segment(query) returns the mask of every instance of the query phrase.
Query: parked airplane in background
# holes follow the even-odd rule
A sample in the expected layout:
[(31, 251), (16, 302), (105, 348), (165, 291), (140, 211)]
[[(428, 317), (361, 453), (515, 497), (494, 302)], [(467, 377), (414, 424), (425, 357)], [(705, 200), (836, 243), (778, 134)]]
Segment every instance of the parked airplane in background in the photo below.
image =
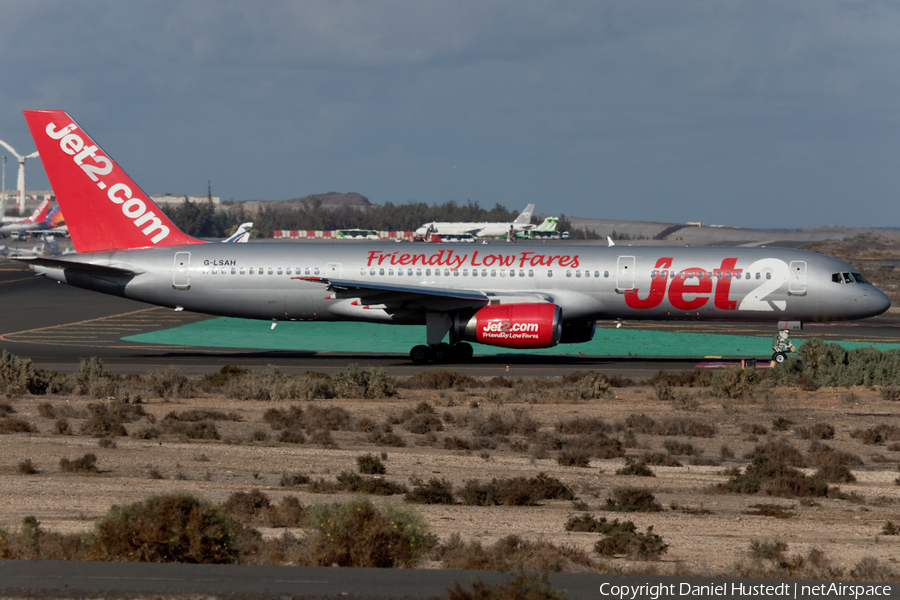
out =
[(252, 222), (250, 222), (241, 224), (233, 235), (223, 241), (223, 243), (246, 243), (249, 239), (253, 224)]
[(64, 111), (25, 111), (25, 115), (57, 198), (66, 215), (76, 254), (53, 257), (20, 258), (37, 273), (67, 284), (181, 310), (271, 321), (290, 320), (357, 321), (426, 326), (426, 344), (415, 346), (409, 354), (415, 363), (470, 358), (474, 349), (467, 341), (515, 349), (530, 349), (591, 340), (598, 319), (678, 319), (770, 322), (783, 330), (808, 322), (839, 321), (881, 315), (891, 302), (848, 263), (816, 253), (784, 248), (735, 248), (538, 245), (464, 247), (438, 244), (414, 248), (384, 242), (293, 244), (212, 244), (187, 236), (176, 227), (125, 173)]
[(468, 234), (478, 237), (498, 237), (508, 235), (511, 230), (520, 231), (535, 229), (536, 225), (531, 224), (530, 220), (535, 204), (529, 204), (519, 216), (511, 223), (493, 222), (472, 223), (462, 222), (434, 222), (426, 223), (415, 231), (416, 238), (421, 238), (427, 241), (432, 233), (438, 236)]
[(2, 221), (3, 224), (11, 223), (30, 222), (34, 221), (37, 219), (43, 220), (42, 215), (46, 215), (50, 205), (51, 201), (50, 199), (44, 199), (29, 217), (15, 217), (3, 216)]
[(5, 236), (17, 234), (20, 235), (50, 228), (48, 216), (50, 200), (44, 200), (38, 207), (31, 216), (17, 221), (7, 222), (0, 226), (0, 236)]

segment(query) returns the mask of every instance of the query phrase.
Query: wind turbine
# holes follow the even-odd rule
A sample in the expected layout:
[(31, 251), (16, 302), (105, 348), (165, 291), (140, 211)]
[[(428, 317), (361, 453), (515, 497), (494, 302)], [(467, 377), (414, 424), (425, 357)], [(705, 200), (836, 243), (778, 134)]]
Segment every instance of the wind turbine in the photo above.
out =
[[(18, 206), (20, 215), (24, 215), (25, 209), (25, 171), (24, 169), (25, 161), (29, 158), (39, 157), (39, 152), (36, 151), (26, 156), (22, 156), (17, 153), (15, 149), (5, 142), (0, 139), (0, 144), (9, 150), (18, 160), (19, 165), (17, 179), (17, 190), (19, 206)], [(5, 215), (5, 197), (2, 203), (3, 212)]]

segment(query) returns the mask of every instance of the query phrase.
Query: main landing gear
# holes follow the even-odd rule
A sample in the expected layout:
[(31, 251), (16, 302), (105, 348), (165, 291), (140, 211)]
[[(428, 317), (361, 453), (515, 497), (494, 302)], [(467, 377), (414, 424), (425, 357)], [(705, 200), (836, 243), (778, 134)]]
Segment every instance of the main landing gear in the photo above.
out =
[(424, 364), (430, 361), (435, 363), (466, 362), (472, 358), (473, 354), (473, 347), (464, 341), (453, 345), (445, 343), (440, 343), (432, 345), (418, 345), (412, 348), (410, 352), (410, 358), (414, 364)]

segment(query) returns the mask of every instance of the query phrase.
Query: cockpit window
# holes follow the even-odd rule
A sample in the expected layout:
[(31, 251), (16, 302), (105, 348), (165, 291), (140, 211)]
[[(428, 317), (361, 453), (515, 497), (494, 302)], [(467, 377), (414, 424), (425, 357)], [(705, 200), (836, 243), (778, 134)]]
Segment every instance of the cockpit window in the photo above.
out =
[(843, 273), (834, 273), (832, 276), (832, 281), (841, 284), (850, 284), (857, 283), (866, 284), (870, 283), (861, 273), (849, 273), (845, 272)]

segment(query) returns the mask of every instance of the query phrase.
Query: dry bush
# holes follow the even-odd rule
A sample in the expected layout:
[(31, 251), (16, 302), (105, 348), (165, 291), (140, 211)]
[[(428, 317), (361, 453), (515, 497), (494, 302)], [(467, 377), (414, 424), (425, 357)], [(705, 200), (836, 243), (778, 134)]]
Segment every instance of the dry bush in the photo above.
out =
[(659, 512), (663, 510), (662, 506), (657, 502), (654, 495), (647, 488), (623, 487), (613, 489), (612, 494), (606, 501), (605, 510), (620, 512)]
[(87, 406), (89, 415), (86, 421), (82, 424), (80, 433), (84, 435), (91, 435), (95, 437), (104, 437), (127, 436), (127, 431), (123, 425), (127, 422), (136, 422), (148, 416), (141, 404), (131, 404), (120, 401), (114, 401), (107, 403), (92, 403)]
[(733, 576), (739, 577), (772, 578), (784, 579), (789, 577), (813, 580), (833, 580), (843, 578), (843, 572), (840, 568), (832, 566), (821, 551), (815, 548), (810, 549), (806, 555), (787, 555), (788, 545), (778, 540), (769, 542), (752, 540), (748, 554), (752, 560), (750, 564), (738, 563), (734, 568)]
[(163, 369), (153, 370), (147, 373), (143, 380), (145, 386), (149, 391), (157, 396), (165, 399), (180, 398), (190, 398), (194, 396), (195, 392), (194, 387), (190, 380), (174, 366), (171, 365)]
[(392, 427), (388, 424), (384, 424), (376, 427), (366, 435), (366, 439), (371, 443), (382, 446), (399, 447), (404, 447), (406, 444), (402, 437), (393, 432)]
[(221, 439), (214, 421), (208, 420), (192, 422), (187, 422), (177, 421), (166, 418), (159, 423), (159, 430), (164, 434), (184, 436), (189, 439), (204, 440), (217, 440)]
[(584, 468), (588, 468), (590, 465), (590, 454), (585, 452), (579, 451), (570, 452), (565, 450), (560, 452), (557, 458), (557, 461), (560, 466), (568, 466)]
[(405, 389), (415, 389), (444, 390), (454, 388), (458, 389), (475, 388), (480, 388), (484, 385), (478, 380), (473, 377), (452, 371), (442, 369), (437, 371), (424, 370), (410, 377), (398, 380), (396, 386)]
[(443, 431), (444, 427), (441, 419), (434, 414), (428, 413), (423, 414), (417, 414), (413, 415), (408, 419), (403, 421), (403, 427), (411, 433), (418, 434), (424, 434)]
[(600, 524), (600, 533), (604, 536), (594, 545), (594, 551), (604, 557), (625, 556), (631, 559), (647, 561), (658, 560), (668, 549), (668, 545), (664, 543), (662, 537), (653, 533), (653, 526), (648, 527), (645, 533), (638, 532), (632, 521), (619, 522), (617, 519), (611, 522), (601, 519)]
[(646, 382), (646, 385), (653, 387), (660, 383), (664, 383), (673, 387), (709, 387), (712, 381), (713, 375), (712, 371), (705, 369), (694, 369), (675, 373), (666, 371), (660, 371)]
[(41, 530), (39, 521), (33, 516), (28, 516), (23, 519), (22, 527), (17, 531), (9, 532), (0, 528), (0, 559), (37, 560), (91, 560), (91, 537), (74, 534), (63, 534)]
[(278, 430), (290, 428), (301, 428), (303, 425), (303, 409), (299, 406), (293, 405), (285, 409), (277, 409), (273, 408), (266, 410), (263, 416), (263, 420), (274, 430)]
[(204, 375), (201, 380), (202, 387), (206, 389), (215, 388), (220, 388), (226, 385), (230, 380), (243, 375), (249, 373), (248, 369), (230, 365), (225, 365), (216, 373)]
[(22, 460), (18, 463), (16, 471), (20, 474), (27, 475), (31, 475), (41, 473), (34, 464), (30, 458)]
[(151, 497), (144, 501), (120, 507), (114, 506), (105, 517), (97, 523), (94, 553), (100, 560), (218, 564), (234, 563), (238, 556), (235, 527), (220, 509), (191, 495), (180, 493)]
[(487, 417), (475, 417), (472, 426), (473, 434), (477, 437), (488, 437), (500, 435), (504, 436), (512, 434), (518, 434), (527, 436), (535, 434), (541, 425), (525, 411), (517, 410), (510, 415), (497, 412), (490, 413)]
[(702, 454), (700, 450), (691, 444), (686, 442), (682, 442), (677, 440), (665, 440), (663, 443), (663, 447), (671, 454), (681, 456), (698, 456)]
[(301, 430), (291, 428), (282, 430), (277, 440), (282, 443), (301, 444), (306, 443), (306, 438)]
[(71, 426), (67, 420), (63, 418), (55, 420), (54, 426), (54, 430), (57, 434), (64, 435), (72, 435), (73, 433)]
[(809, 427), (799, 427), (794, 430), (796, 434), (803, 439), (822, 440), (833, 439), (835, 435), (835, 429), (831, 424), (825, 423), (817, 423)]
[(360, 371), (357, 364), (351, 363), (344, 372), (335, 374), (331, 379), (335, 394), (340, 398), (366, 398), (371, 399), (391, 397), (396, 394), (395, 385), (393, 379), (387, 376), (384, 370), (380, 368), (367, 368)]
[(231, 421), (238, 422), (243, 420), (242, 416), (234, 412), (224, 413), (220, 411), (204, 409), (191, 409), (179, 412), (173, 411), (165, 415), (164, 420), (180, 421), (185, 422), (194, 422), (210, 420), (211, 421)]
[(495, 478), (488, 482), (483, 482), (476, 480), (468, 480), (458, 493), (462, 503), (466, 505), (485, 506), (501, 505), (506, 506), (526, 506), (537, 505), (538, 501), (555, 499), (568, 500), (573, 500), (575, 496), (572, 490), (558, 479), (540, 472), (537, 476), (529, 478), (523, 477), (506, 478), (500, 479)]
[(310, 483), (311, 479), (308, 475), (297, 473), (289, 473), (283, 472), (279, 484), (282, 487), (296, 487)]
[(766, 427), (760, 424), (753, 423), (751, 424), (746, 423), (741, 426), (741, 432), (753, 435), (765, 435), (768, 431)]
[(616, 475), (651, 477), (655, 477), (655, 473), (649, 468), (645, 462), (628, 460), (626, 466), (616, 470)]
[(675, 459), (670, 454), (659, 452), (649, 452), (641, 455), (638, 460), (646, 465), (672, 467), (683, 467), (682, 463)]
[(608, 433), (612, 430), (611, 426), (604, 422), (602, 418), (596, 417), (582, 417), (578, 418), (574, 418), (568, 421), (559, 422), (556, 426), (556, 432), (567, 435), (580, 434), (588, 434), (597, 432)]
[(856, 481), (856, 479), (847, 467), (841, 464), (828, 464), (820, 467), (813, 476), (813, 479), (829, 483), (851, 483)]
[(471, 443), (468, 441), (456, 436), (449, 436), (443, 439), (443, 448), (446, 450), (459, 450), (466, 451), (472, 449)]
[(273, 504), (267, 496), (258, 490), (254, 489), (249, 492), (235, 492), (222, 504), (222, 509), (227, 517), (241, 523), (248, 525), (260, 525), (279, 528), (284, 527), (302, 527), (308, 524), (307, 512), (302, 506), (297, 498), (293, 496), (287, 496), (278, 504)]
[(333, 406), (329, 407), (324, 407), (312, 404), (308, 406), (304, 412), (302, 418), (304, 428), (309, 432), (316, 430), (341, 431), (350, 431), (354, 430), (350, 414), (347, 410), (342, 408)]
[(104, 398), (117, 396), (119, 388), (118, 377), (104, 368), (102, 359), (93, 356), (89, 358), (81, 360), (77, 369), (73, 376), (74, 392), (80, 395), (88, 395), (94, 398)]
[(582, 513), (584, 514), (570, 516), (564, 527), (565, 531), (574, 532), (601, 533), (607, 521), (603, 516), (599, 520), (589, 513)]
[(96, 454), (88, 453), (80, 458), (70, 460), (67, 458), (60, 459), (59, 464), (60, 468), (63, 472), (78, 473), (98, 473), (100, 469), (96, 466), (97, 460)]
[(794, 425), (793, 421), (784, 417), (780, 416), (775, 418), (772, 422), (772, 426), (773, 430), (780, 431), (787, 431)]
[(807, 462), (811, 465), (816, 465), (825, 466), (829, 465), (852, 466), (860, 466), (864, 464), (863, 460), (857, 455), (842, 451), (836, 450), (830, 446), (821, 442), (815, 440), (811, 442), (807, 452)]
[(386, 469), (381, 459), (377, 456), (369, 454), (359, 456), (356, 458), (358, 469), (361, 474), (374, 475), (382, 475), (386, 473)]
[(754, 450), (744, 455), (744, 458), (752, 460), (759, 457), (763, 457), (770, 462), (783, 465), (798, 467), (803, 467), (807, 466), (803, 453), (784, 440), (779, 439), (768, 443), (756, 446)]
[(452, 505), (456, 503), (453, 494), (452, 484), (448, 481), (444, 479), (431, 478), (428, 482), (414, 486), (412, 490), (405, 495), (404, 499), (406, 502), (422, 504), (437, 504)]
[(37, 429), (27, 421), (20, 418), (7, 416), (0, 419), (0, 434), (19, 433), (32, 433), (37, 431)]
[(458, 534), (453, 534), (447, 542), (438, 546), (432, 554), (432, 559), (441, 561), (443, 568), (452, 569), (483, 570), (523, 572), (584, 572), (593, 570), (594, 566), (590, 557), (582, 551), (572, 547), (558, 546), (548, 542), (531, 542), (513, 534), (499, 540), (486, 548), (476, 541), (464, 543)]
[[(24, 394), (43, 394), (56, 389), (49, 389), (52, 375), (35, 369), (31, 359), (22, 358), (3, 350), (0, 360), (0, 395), (11, 398)], [(59, 388), (59, 384), (55, 384), (52, 388)]]
[(379, 508), (371, 500), (360, 498), (341, 505), (312, 507), (310, 520), (319, 532), (311, 541), (310, 559), (312, 563), (325, 566), (404, 568), (412, 567), (425, 558), (437, 542), (436, 537), (428, 532), (421, 517), (412, 511), (386, 506)]
[(769, 495), (792, 498), (797, 497), (823, 497), (829, 495), (829, 489), (826, 483), (820, 479), (809, 477), (777, 458), (780, 454), (776, 452), (772, 454), (760, 453), (753, 457), (751, 462), (746, 468), (743, 474), (734, 475), (730, 480), (715, 487), (718, 491), (743, 494), (754, 494), (762, 491)]
[(851, 438), (860, 439), (865, 445), (875, 445), (882, 444), (889, 441), (896, 441), (900, 440), (900, 428), (892, 425), (880, 424), (876, 426), (865, 430), (857, 429), (850, 433)]
[(47, 402), (42, 402), (37, 405), (38, 412), (39, 416), (44, 418), (53, 419), (57, 418), (56, 413), (51, 403)]
[(757, 387), (760, 381), (760, 377), (755, 368), (742, 368), (738, 366), (723, 369), (715, 373), (712, 378), (711, 387), (714, 395), (734, 399), (740, 398), (746, 396), (751, 395)]
[(321, 479), (312, 482), (308, 490), (312, 493), (332, 494), (342, 492), (382, 496), (387, 496), (407, 493), (407, 489), (403, 484), (395, 483), (379, 477), (363, 477), (358, 474), (344, 471), (337, 476), (336, 481), (332, 482)]
[(599, 431), (589, 434), (585, 434), (561, 439), (544, 436), (536, 438), (535, 442), (551, 449), (558, 449), (571, 455), (583, 455), (594, 458), (603, 459), (609, 459), (624, 456), (625, 448), (622, 442)]
[(622, 427), (633, 430), (634, 432), (648, 435), (669, 436), (697, 437), (710, 438), (716, 435), (716, 426), (692, 419), (680, 417), (672, 418), (659, 422), (644, 414), (629, 414)]
[(880, 386), (878, 389), (879, 396), (884, 400), (889, 401), (896, 401), (900, 400), (900, 386), (892, 385), (890, 386)]

